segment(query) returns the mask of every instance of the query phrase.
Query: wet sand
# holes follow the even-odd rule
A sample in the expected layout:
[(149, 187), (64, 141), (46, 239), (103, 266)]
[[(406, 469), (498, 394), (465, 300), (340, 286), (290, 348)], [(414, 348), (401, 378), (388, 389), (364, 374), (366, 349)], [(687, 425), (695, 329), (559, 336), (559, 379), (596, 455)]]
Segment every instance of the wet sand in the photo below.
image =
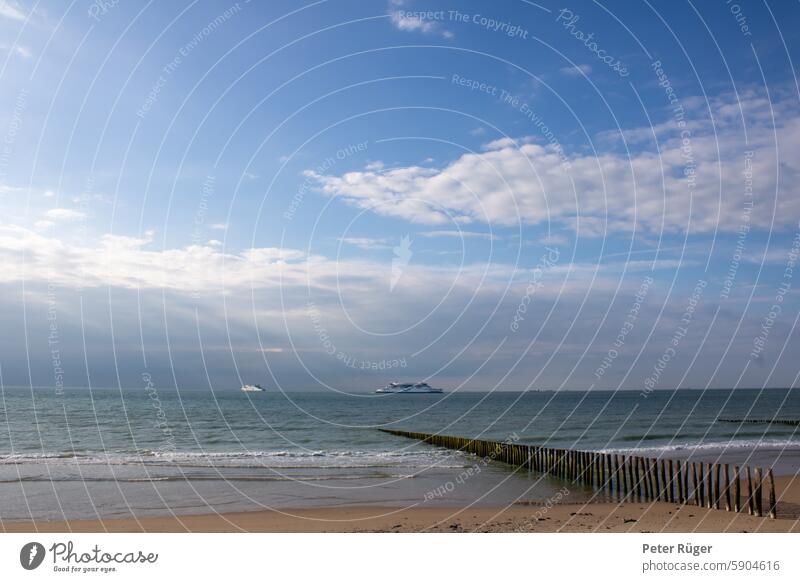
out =
[(596, 503), (557, 504), (548, 508), (536, 502), (495, 508), (489, 507), (464, 508), (420, 506), (402, 509), (374, 506), (313, 508), (279, 511), (269, 510), (216, 514), (100, 520), (86, 520), (2, 523), (0, 527), (7, 532), (333, 532), (674, 532), (800, 532), (800, 477), (776, 479), (776, 488), (779, 496), (778, 519), (757, 518), (747, 514), (660, 502)]

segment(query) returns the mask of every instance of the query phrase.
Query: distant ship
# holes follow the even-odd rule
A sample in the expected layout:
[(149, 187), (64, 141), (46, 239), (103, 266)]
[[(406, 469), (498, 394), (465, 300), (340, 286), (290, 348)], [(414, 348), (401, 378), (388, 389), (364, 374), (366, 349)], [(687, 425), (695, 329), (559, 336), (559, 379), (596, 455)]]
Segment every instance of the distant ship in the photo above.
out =
[(264, 392), (265, 390), (258, 384), (246, 384), (241, 387), (241, 391), (244, 392)]
[(392, 382), (385, 387), (377, 389), (375, 392), (380, 394), (397, 393), (426, 394), (437, 394), (442, 393), (442, 388), (433, 388), (427, 382), (409, 383), (402, 383)]

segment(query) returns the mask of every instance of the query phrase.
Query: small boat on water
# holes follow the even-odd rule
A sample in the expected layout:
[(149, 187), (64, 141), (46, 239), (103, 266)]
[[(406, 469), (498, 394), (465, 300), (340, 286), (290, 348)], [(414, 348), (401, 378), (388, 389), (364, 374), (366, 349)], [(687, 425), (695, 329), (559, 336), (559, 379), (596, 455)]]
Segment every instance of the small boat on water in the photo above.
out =
[(385, 387), (375, 390), (375, 393), (384, 394), (406, 393), (413, 394), (440, 394), (443, 392), (441, 388), (433, 388), (427, 382), (409, 383), (404, 383), (392, 382)]
[(241, 391), (244, 392), (264, 392), (265, 390), (258, 384), (246, 384), (241, 387)]

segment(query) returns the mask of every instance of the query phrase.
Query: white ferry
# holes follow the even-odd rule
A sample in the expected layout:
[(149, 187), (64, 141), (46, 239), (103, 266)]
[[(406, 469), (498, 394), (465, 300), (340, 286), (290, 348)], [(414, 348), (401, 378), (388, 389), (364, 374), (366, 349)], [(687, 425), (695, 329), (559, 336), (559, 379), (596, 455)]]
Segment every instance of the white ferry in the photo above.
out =
[(385, 394), (392, 393), (432, 394), (438, 394), (442, 393), (442, 388), (433, 388), (427, 382), (409, 383), (402, 383), (392, 382), (385, 387), (377, 389), (375, 393)]
[(244, 392), (264, 392), (265, 390), (258, 384), (246, 384), (241, 387), (241, 391)]

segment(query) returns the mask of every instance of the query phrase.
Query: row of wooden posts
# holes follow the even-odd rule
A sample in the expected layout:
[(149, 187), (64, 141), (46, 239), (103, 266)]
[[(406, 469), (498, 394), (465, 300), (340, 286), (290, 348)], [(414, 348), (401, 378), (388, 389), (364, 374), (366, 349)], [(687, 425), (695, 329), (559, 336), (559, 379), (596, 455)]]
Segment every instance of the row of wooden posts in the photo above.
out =
[[(461, 450), (536, 472), (590, 486), (614, 494), (620, 499), (656, 500), (738, 512), (747, 511), (751, 516), (777, 518), (776, 496), (772, 468), (765, 472), (760, 468), (734, 466), (732, 481), (729, 464), (706, 463), (598, 452), (524, 445), (510, 442), (497, 442), (426, 433), (381, 429), (385, 433), (421, 440), (432, 445)], [(765, 485), (767, 490), (766, 508), (763, 500)]]

